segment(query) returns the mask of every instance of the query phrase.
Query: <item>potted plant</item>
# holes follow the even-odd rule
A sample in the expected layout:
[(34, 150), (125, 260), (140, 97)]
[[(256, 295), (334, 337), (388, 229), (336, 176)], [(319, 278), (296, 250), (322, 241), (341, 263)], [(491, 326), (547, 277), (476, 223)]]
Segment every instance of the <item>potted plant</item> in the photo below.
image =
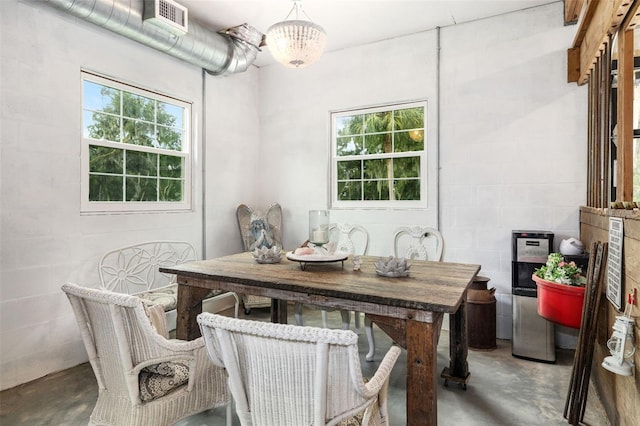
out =
[(538, 290), (538, 314), (549, 321), (573, 328), (580, 328), (585, 290), (586, 279), (582, 274), (582, 270), (573, 262), (566, 262), (562, 254), (558, 253), (550, 253), (546, 264), (535, 270), (532, 279), (536, 282)]

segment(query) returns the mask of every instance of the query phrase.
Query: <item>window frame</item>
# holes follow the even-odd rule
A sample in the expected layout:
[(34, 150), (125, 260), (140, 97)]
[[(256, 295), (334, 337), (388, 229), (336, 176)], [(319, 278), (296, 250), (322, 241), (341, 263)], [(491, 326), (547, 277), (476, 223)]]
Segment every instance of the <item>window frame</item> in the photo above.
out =
[[(430, 131), (428, 124), (428, 102), (425, 98), (420, 100), (388, 103), (374, 106), (352, 108), (330, 111), (330, 139), (331, 143), (330, 190), (330, 201), (332, 209), (419, 209), (424, 210), (428, 209), (429, 183), (429, 166), (428, 161), (431, 141), (429, 137)], [(367, 114), (404, 109), (415, 108), (422, 107), (424, 112), (423, 142), (424, 146), (421, 151), (407, 151), (396, 153), (355, 155), (351, 156), (337, 156), (338, 148), (336, 126), (336, 120), (341, 117), (362, 114)], [(338, 200), (338, 160), (344, 161), (350, 159), (365, 160), (387, 158), (402, 158), (405, 157), (420, 157), (419, 175), (420, 187), (420, 200)]]
[[(568, 51), (567, 61), (568, 81), (579, 85), (588, 84), (588, 153), (587, 176), (587, 206), (598, 208), (618, 208), (623, 201), (633, 201), (634, 187), (634, 147), (638, 144), (633, 123), (634, 83), (634, 68), (636, 68), (634, 31), (639, 21), (637, 12), (640, 8), (640, 4), (629, 2), (622, 4), (591, 2), (584, 11), (573, 45)], [(616, 91), (612, 92), (612, 62), (616, 61), (617, 74)]]
[[(153, 90), (147, 89), (86, 70), (82, 70), (80, 79), (81, 91), (81, 213), (124, 213), (147, 212), (172, 212), (189, 211), (193, 210), (192, 201), (193, 146), (192, 135), (192, 102), (185, 101)], [(165, 149), (105, 140), (101, 140), (85, 137), (85, 97), (84, 84), (85, 80), (91, 82), (184, 108), (182, 121), (184, 134), (182, 146), (182, 151)], [(89, 201), (90, 177), (90, 145), (115, 148), (130, 151), (182, 157), (184, 161), (183, 182), (183, 200), (178, 202), (158, 201)]]

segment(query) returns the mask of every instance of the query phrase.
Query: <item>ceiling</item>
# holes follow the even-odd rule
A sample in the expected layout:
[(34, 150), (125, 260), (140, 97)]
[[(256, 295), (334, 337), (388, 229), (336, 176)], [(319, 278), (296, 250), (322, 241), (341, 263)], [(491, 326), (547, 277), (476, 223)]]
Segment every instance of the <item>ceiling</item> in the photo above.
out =
[[(562, 0), (363, 0), (302, 0), (303, 9), (312, 21), (324, 27), (328, 38), (326, 51), (333, 51), (423, 31), (472, 21), (537, 6), (557, 2)], [(210, 26), (215, 31), (246, 23), (264, 34), (272, 24), (284, 20), (294, 3), (290, 0), (175, 0), (189, 9), (189, 18)], [(263, 48), (255, 63), (256, 67), (275, 63), (267, 49)], [(560, 14), (557, 19), (562, 20), (564, 16)]]

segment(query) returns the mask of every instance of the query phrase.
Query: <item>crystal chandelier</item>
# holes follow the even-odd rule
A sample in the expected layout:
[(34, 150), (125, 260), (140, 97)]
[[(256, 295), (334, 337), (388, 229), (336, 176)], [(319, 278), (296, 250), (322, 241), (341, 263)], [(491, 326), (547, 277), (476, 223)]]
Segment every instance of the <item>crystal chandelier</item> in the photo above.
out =
[[(322, 27), (312, 22), (302, 9), (301, 1), (294, 1), (293, 7), (287, 16), (284, 21), (274, 24), (267, 30), (266, 39), (267, 47), (275, 59), (279, 62), (288, 67), (295, 68), (303, 68), (317, 61), (323, 53), (326, 42), (326, 33)], [(302, 13), (308, 20), (300, 19)], [(293, 15), (292, 19), (289, 18)]]

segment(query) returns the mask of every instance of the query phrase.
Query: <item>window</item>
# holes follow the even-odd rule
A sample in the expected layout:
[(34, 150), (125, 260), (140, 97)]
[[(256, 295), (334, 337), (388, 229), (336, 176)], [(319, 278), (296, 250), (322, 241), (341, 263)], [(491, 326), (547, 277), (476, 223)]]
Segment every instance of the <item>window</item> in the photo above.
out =
[[(633, 56), (633, 71), (627, 74), (633, 81), (625, 86), (632, 94), (628, 97), (627, 102), (632, 102), (632, 107), (628, 109), (618, 109), (618, 87), (619, 77), (618, 68), (619, 62), (614, 49), (614, 58), (611, 62), (611, 99), (610, 103), (611, 109), (611, 120), (610, 165), (611, 169), (610, 192), (609, 201), (624, 200), (640, 200), (640, 56)], [(628, 182), (624, 182), (625, 189), (618, 191), (618, 160), (625, 161), (625, 157), (628, 157), (627, 174), (621, 173), (623, 181), (627, 177)], [(627, 137), (621, 134), (624, 130), (618, 128), (618, 116), (623, 112), (627, 114), (622, 120), (627, 120), (629, 129)], [(634, 45), (640, 41), (640, 32), (636, 29), (634, 33)], [(612, 48), (616, 49), (617, 37), (613, 39)], [(627, 194), (623, 193), (626, 188)]]
[[(635, 200), (640, 194), (640, 114), (638, 110), (640, 95), (639, 83), (640, 57), (637, 53), (640, 42), (640, 30), (636, 29), (637, 23), (636, 8), (630, 7), (630, 3), (624, 3), (621, 8), (608, 2), (589, 2), (584, 12), (572, 47), (568, 52), (568, 76), (570, 82), (589, 83), (588, 119), (587, 207), (607, 208)], [(599, 11), (600, 3), (609, 5)]]
[(183, 210), (190, 209), (191, 168), (190, 137), (191, 107), (189, 103), (85, 72), (82, 75), (83, 96), (82, 179), (82, 211), (90, 212), (103, 211), (126, 211)]
[(426, 121), (426, 101), (338, 112), (332, 113), (332, 204), (333, 208), (348, 207), (426, 207), (426, 151), (425, 147)]
[[(633, 107), (633, 134), (632, 157), (632, 200), (640, 200), (640, 64), (634, 68), (634, 84)], [(640, 62), (640, 57), (634, 57), (634, 62)], [(636, 29), (635, 32), (640, 35), (640, 31)]]

